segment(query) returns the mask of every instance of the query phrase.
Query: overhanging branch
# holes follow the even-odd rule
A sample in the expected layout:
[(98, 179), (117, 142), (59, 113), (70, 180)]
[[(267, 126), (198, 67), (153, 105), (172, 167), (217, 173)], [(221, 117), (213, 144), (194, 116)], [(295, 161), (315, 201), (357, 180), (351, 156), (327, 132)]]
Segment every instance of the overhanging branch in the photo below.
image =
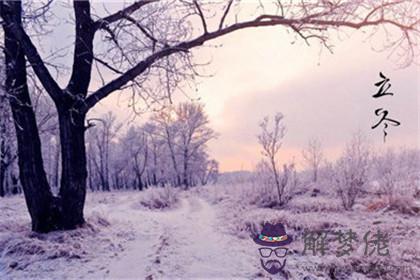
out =
[[(85, 106), (86, 111), (93, 107), (99, 101), (107, 96), (114, 91), (118, 90), (130, 81), (134, 79), (154, 63), (159, 60), (172, 54), (180, 52), (187, 52), (192, 48), (202, 45), (207, 41), (217, 38), (241, 29), (280, 25), (296, 28), (295, 26), (306, 27), (316, 26), (326, 29), (330, 27), (346, 27), (356, 29), (368, 26), (373, 26), (383, 24), (390, 24), (404, 30), (414, 30), (411, 25), (404, 25), (393, 20), (381, 19), (370, 21), (364, 20), (360, 22), (341, 21), (313, 19), (312, 18), (304, 20), (300, 19), (287, 19), (280, 16), (272, 15), (262, 15), (251, 21), (237, 23), (216, 31), (202, 34), (202, 35), (190, 41), (179, 43), (178, 45), (167, 47), (151, 55), (142, 61), (119, 77), (102, 87), (92, 94), (86, 99)], [(322, 38), (318, 36), (306, 36), (305, 38)]]
[(140, 1), (136, 1), (136, 2), (117, 12), (101, 19), (98, 19), (94, 24), (96, 30), (108, 25), (112, 23), (120, 20), (136, 11), (142, 7), (146, 5), (154, 2), (158, 2), (160, 0), (142, 0)]
[[(28, 35), (26, 33), (22, 26), (14, 21), (13, 18), (9, 17), (3, 13), (3, 20), (6, 22), (2, 23), (8, 27), (13, 33), (15, 37), (21, 44), (26, 56), (38, 78), (47, 92), (56, 103), (57, 103), (60, 97), (62, 90), (53, 78), (39, 54), (38, 51)], [(3, 5), (2, 8), (5, 9), (7, 5)]]

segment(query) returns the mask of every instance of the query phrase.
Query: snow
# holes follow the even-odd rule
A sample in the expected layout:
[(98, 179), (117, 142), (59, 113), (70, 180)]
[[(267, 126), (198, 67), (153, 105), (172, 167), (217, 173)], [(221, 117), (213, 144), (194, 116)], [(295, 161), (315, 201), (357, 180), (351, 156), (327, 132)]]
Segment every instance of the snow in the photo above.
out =
[[(244, 279), (271, 278), (261, 269), (257, 247), (249, 236), (265, 221), (280, 222), (285, 224), (287, 232), (295, 236), (295, 241), (289, 247), (291, 254), (287, 258), (286, 272), (290, 279), (330, 279), (329, 274), (333, 273), (337, 279), (367, 279), (361, 268), (377, 261), (411, 267), (409, 274), (399, 274), (400, 278), (416, 279), (419, 272), (416, 258), (419, 249), (412, 245), (419, 236), (418, 216), (381, 211), (369, 212), (367, 207), (344, 213), (339, 211), (333, 198), (298, 197), (296, 201), (291, 201), (288, 208), (280, 210), (261, 208), (248, 204), (245, 198), (238, 195), (238, 188), (223, 185), (196, 188), (190, 191), (179, 191), (172, 193), (169, 207), (162, 209), (151, 209), (143, 203), (145, 199), (152, 197), (158, 202), (160, 196), (166, 201), (168, 192), (157, 189), (139, 192), (88, 193), (85, 214), (88, 223), (85, 227), (72, 231), (51, 233), (42, 235), (30, 233), (29, 220), (23, 197), (19, 196), (0, 199), (0, 279), (211, 279)], [(304, 229), (314, 230), (325, 229), (352, 229), (359, 232), (374, 227), (378, 227), (394, 235), (391, 245), (393, 255), (388, 259), (366, 259), (359, 254), (363, 247), (358, 247), (355, 255), (347, 259), (338, 259), (332, 254), (323, 257), (303, 256), (301, 234)], [(330, 199), (333, 206), (325, 207)], [(368, 203), (361, 199), (360, 205)]]
[(258, 271), (254, 251), (246, 250), (250, 241), (236, 240), (234, 236), (222, 233), (218, 229), (218, 221), (213, 207), (203, 199), (187, 196), (181, 198), (179, 208), (171, 211), (157, 212), (148, 212), (136, 216), (135, 221), (137, 235), (127, 251), (115, 262), (110, 267), (109, 277), (114, 278), (134, 277), (144, 279), (160, 278), (164, 277), (173, 278), (194, 278), (198, 277), (219, 278), (242, 278), (250, 277)]
[[(70, 255), (52, 259), (47, 244), (42, 244), (44, 253), (31, 252), (19, 259), (18, 269), (8, 267), (17, 255), (4, 253), (0, 259), (0, 278), (14, 277), (51, 279), (80, 278), (91, 279), (104, 278), (117, 279), (194, 278), (198, 277), (213, 278), (252, 278), (258, 271), (258, 261), (256, 248), (248, 250), (251, 240), (239, 240), (234, 236), (222, 232), (220, 222), (213, 207), (205, 200), (184, 192), (174, 209), (154, 211), (146, 208), (140, 208), (139, 203), (143, 194), (139, 192), (122, 192), (118, 193), (90, 193), (86, 205), (86, 215), (90, 224), (95, 219), (95, 224), (104, 223), (97, 232), (92, 233), (94, 238), (90, 238), (84, 229), (72, 231), (74, 235), (81, 235), (84, 242), (89, 244), (90, 252), (73, 259)], [(30, 244), (41, 242), (38, 238), (30, 238), (29, 221), (27, 216), (26, 219), (19, 219), (17, 224), (8, 219), (8, 231), (12, 230), (17, 238), (27, 238)], [(2, 209), (7, 209), (8, 205), (16, 204), (13, 210), (25, 215), (23, 197), (12, 197), (4, 199), (7, 205), (1, 204)], [(63, 239), (66, 246), (58, 250), (69, 250), (69, 245), (73, 242), (72, 237), (61, 232), (47, 235), (56, 235)], [(3, 243), (12, 234), (4, 232), (0, 239)], [(8, 248), (0, 247), (5, 253)], [(12, 225), (19, 226), (19, 232)]]

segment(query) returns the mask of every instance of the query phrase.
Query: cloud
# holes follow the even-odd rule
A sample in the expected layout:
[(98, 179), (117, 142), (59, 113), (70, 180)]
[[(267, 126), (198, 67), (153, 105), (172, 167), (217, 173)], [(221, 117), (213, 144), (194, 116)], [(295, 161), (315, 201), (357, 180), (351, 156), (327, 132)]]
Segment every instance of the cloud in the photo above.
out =
[[(206, 104), (211, 117), (212, 124), (221, 136), (211, 147), (214, 157), (220, 160), (222, 169), (238, 169), (252, 166), (249, 162), (256, 162), (260, 156), (256, 138), (259, 121), (266, 115), (272, 115), (278, 111), (284, 113), (287, 132), (284, 142), (284, 157), (288, 160), (300, 160), (300, 151), (311, 137), (317, 137), (322, 141), (327, 154), (331, 158), (337, 157), (340, 150), (356, 130), (362, 130), (373, 144), (383, 147), (381, 129), (373, 131), (369, 128), (377, 121), (374, 110), (379, 107), (387, 108), (392, 115), (404, 125), (389, 130), (388, 146), (416, 146), (418, 137), (418, 98), (419, 88), (418, 79), (420, 72), (418, 67), (414, 66), (404, 69), (395, 69), (394, 64), (388, 61), (385, 54), (372, 51), (369, 44), (363, 43), (360, 36), (354, 36), (345, 42), (337, 42), (334, 55), (324, 54), (319, 58), (316, 47), (309, 48), (303, 45), (289, 46), (285, 36), (277, 38), (272, 35), (281, 34), (268, 29), (267, 33), (243, 33), (225, 40), (223, 48), (215, 50), (211, 67), (217, 69), (217, 75), (202, 82), (199, 86), (199, 92)], [(391, 80), (394, 96), (376, 100), (371, 96), (377, 90), (373, 84), (379, 80), (379, 71), (384, 72)], [(283, 44), (279, 46), (279, 38), (283, 38)]]

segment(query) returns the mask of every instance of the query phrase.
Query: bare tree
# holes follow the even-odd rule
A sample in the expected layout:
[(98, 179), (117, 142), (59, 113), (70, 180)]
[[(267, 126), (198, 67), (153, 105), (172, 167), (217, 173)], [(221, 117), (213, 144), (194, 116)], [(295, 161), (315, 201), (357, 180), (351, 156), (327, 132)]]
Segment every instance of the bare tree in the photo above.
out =
[(158, 185), (159, 169), (158, 162), (159, 158), (163, 152), (162, 146), (163, 146), (162, 140), (160, 142), (157, 133), (158, 127), (151, 122), (147, 122), (143, 128), (149, 139), (148, 143), (149, 145), (148, 149), (150, 150), (151, 156), (150, 163), (147, 170), (148, 176), (148, 185)]
[[(274, 180), (275, 185), (277, 189), (278, 197), (278, 201), (280, 205), (283, 203), (283, 197), (284, 189), (287, 183), (288, 176), (284, 176), (281, 180), (280, 173), (277, 166), (277, 159), (278, 153), (282, 144), (282, 140), (285, 134), (285, 127), (283, 123), (284, 115), (278, 112), (274, 117), (272, 127), (270, 127), (269, 117), (265, 117), (260, 124), (261, 132), (258, 136), (259, 142), (262, 148), (262, 152), (263, 156), (267, 158)], [(284, 167), (285, 171), (288, 169)], [(287, 175), (288, 171), (284, 173)]]
[[(293, 163), (283, 164), (282, 169), (277, 171), (279, 180), (276, 182), (275, 177), (273, 170), (272, 164), (265, 160), (261, 160), (257, 165), (255, 169), (256, 181), (258, 184), (258, 192), (260, 192), (256, 203), (261, 206), (270, 208), (278, 206), (282, 206), (286, 204), (292, 197), (292, 191), (297, 188), (298, 181), (297, 174)], [(273, 193), (273, 188), (277, 190), (277, 194)]]
[(7, 175), (10, 168), (13, 168), (13, 165), (17, 157), (16, 146), (14, 142), (13, 121), (10, 110), (9, 105), (7, 102), (6, 94), (3, 89), (3, 82), (2, 76), (4, 68), (0, 67), (0, 197), (5, 196), (8, 192)]
[(337, 192), (342, 202), (342, 204), (345, 210), (351, 210), (357, 197), (368, 180), (370, 154), (367, 142), (363, 134), (359, 131), (353, 135), (351, 141), (347, 144), (345, 152), (336, 164), (334, 177), (337, 189)]
[(323, 154), (321, 144), (319, 140), (315, 139), (311, 139), (308, 144), (307, 148), (302, 151), (302, 154), (306, 164), (312, 171), (312, 178), (313, 182), (317, 182), (319, 170), (323, 160)]
[(94, 122), (98, 122), (101, 124), (99, 128), (89, 129), (89, 135), (88, 135), (91, 140), (90, 144), (90, 154), (92, 162), (99, 177), (102, 190), (110, 191), (110, 162), (111, 150), (111, 145), (122, 125), (116, 122), (116, 116), (111, 112), (109, 112), (100, 118), (94, 118), (88, 119), (88, 126), (94, 126)]
[(215, 160), (207, 160), (205, 161), (201, 161), (201, 162), (205, 163), (201, 165), (199, 169), (199, 176), (201, 184), (204, 185), (208, 184), (209, 182), (214, 183), (216, 184), (219, 171), (219, 163)]
[(178, 132), (179, 138), (177, 145), (180, 151), (183, 164), (182, 183), (186, 189), (191, 185), (189, 178), (191, 176), (190, 172), (191, 166), (191, 162), (193, 158), (198, 156), (203, 147), (209, 141), (217, 136), (215, 132), (209, 126), (209, 120), (203, 109), (203, 105), (192, 103), (182, 103), (176, 108), (175, 112), (177, 117), (175, 124)]
[(175, 125), (175, 116), (172, 106), (165, 109), (153, 115), (151, 121), (158, 129), (154, 131), (155, 135), (164, 141), (167, 146), (169, 153), (169, 157), (175, 178), (175, 185), (181, 185), (181, 172), (179, 169), (179, 157), (177, 156), (176, 145), (177, 129)]
[(121, 140), (121, 144), (125, 147), (125, 157), (127, 160), (127, 164), (132, 171), (135, 175), (133, 187), (142, 190), (145, 186), (146, 180), (144, 176), (149, 159), (148, 135), (143, 128), (137, 128), (131, 127), (128, 131), (124, 138)]
[(182, 185), (186, 188), (192, 185), (191, 179), (196, 175), (192, 174), (200, 168), (193, 169), (193, 165), (197, 167), (207, 162), (206, 149), (206, 143), (217, 136), (215, 132), (209, 126), (208, 118), (204, 111), (203, 105), (194, 103), (186, 103), (182, 103), (177, 106), (170, 106), (152, 116), (152, 122), (154, 127), (153, 134), (164, 141), (167, 147), (168, 154), (168, 159), (172, 164), (173, 171), (175, 178), (175, 185)]
[[(148, 107), (162, 99), (170, 99), (174, 90), (181, 82), (194, 76), (191, 49), (202, 46), (209, 41), (239, 30), (270, 26), (278, 26), (290, 30), (298, 37), (308, 43), (312, 40), (317, 40), (330, 50), (329, 37), (330, 31), (345, 28), (364, 29), (375, 35), (379, 26), (387, 31), (394, 28), (402, 35), (396, 38), (388, 36), (385, 46), (392, 51), (396, 49), (403, 50), (408, 63), (412, 60), (417, 51), (419, 2), (406, 0), (387, 2), (366, 0), (360, 1), (291, 1), (287, 3), (275, 1), (264, 4), (260, 0), (256, 5), (261, 13), (250, 18), (240, 13), (243, 1), (230, 0), (217, 2), (139, 0), (107, 16), (96, 16), (91, 13), (91, 7), (89, 1), (73, 1), (75, 30), (73, 60), (68, 84), (62, 89), (50, 73), (51, 67), (38, 51), (22, 22), (22, 2), (1, 0), (0, 13), (4, 33), (6, 61), (6, 91), (13, 97), (9, 99), (15, 120), (18, 143), (20, 176), (31, 218), (33, 230), (42, 232), (57, 229), (72, 229), (84, 223), (83, 210), (85, 200), (87, 171), (86, 164), (86, 152), (84, 138), (86, 113), (100, 101), (114, 92), (124, 90), (132, 93), (134, 105), (140, 98)], [(26, 70), (26, 58), (45, 90), (53, 100), (58, 113), (60, 135), (62, 171), (59, 197), (52, 196), (44, 170), (38, 128), (27, 85)], [(96, 75), (104, 84), (90, 92), (92, 74)], [(94, 47), (95, 36), (104, 43)], [(202, 24), (198, 27), (192, 24), (198, 20)], [(109, 75), (103, 75), (105, 70)]]

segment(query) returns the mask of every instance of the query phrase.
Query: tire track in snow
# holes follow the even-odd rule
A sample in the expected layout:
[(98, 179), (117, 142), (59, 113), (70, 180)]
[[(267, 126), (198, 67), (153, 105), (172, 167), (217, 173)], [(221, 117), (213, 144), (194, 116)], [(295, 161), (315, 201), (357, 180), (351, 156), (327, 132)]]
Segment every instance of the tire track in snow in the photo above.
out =
[(135, 210), (127, 211), (127, 220), (134, 228), (136, 232), (135, 239), (128, 244), (128, 248), (110, 265), (108, 277), (115, 279), (127, 278), (143, 279), (206, 278), (255, 278), (259, 270), (258, 265), (258, 258), (249, 240), (244, 240), (221, 232), (222, 221), (218, 221), (214, 207), (201, 198), (191, 197), (185, 197), (181, 199), (179, 208), (169, 211), (156, 212)]
[(166, 241), (168, 245), (163, 247), (160, 253), (159, 258), (160, 262), (154, 266), (158, 271), (157, 278), (165, 277), (171, 278), (255, 278), (258, 272), (258, 258), (247, 240), (240, 239), (233, 236), (222, 233), (220, 230), (222, 226), (216, 216), (216, 212), (210, 204), (203, 199), (192, 197), (183, 199), (181, 209), (170, 214), (165, 217), (166, 228), (165, 235)]

